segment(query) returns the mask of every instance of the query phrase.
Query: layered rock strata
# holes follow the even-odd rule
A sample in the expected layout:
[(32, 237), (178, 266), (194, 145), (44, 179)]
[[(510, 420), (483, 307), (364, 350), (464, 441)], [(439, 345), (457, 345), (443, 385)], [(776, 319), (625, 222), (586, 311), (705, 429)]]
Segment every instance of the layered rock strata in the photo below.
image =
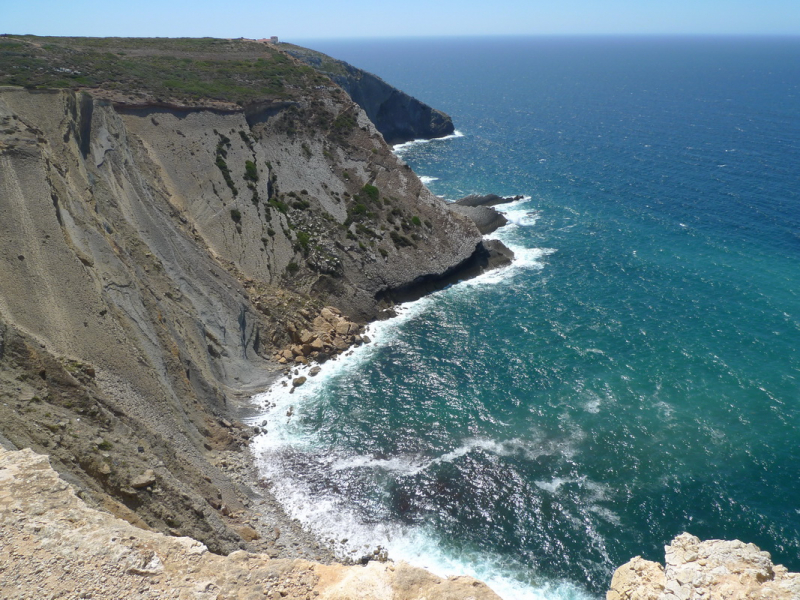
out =
[(229, 599), (346, 600), (357, 598), (364, 600), (500, 600), (486, 585), (467, 577), (442, 579), (403, 563), (371, 562), (364, 566), (321, 565), (302, 560), (271, 559), (267, 556), (238, 550), (225, 557), (211, 554), (202, 543), (187, 537), (171, 537), (137, 528), (106, 513), (90, 509), (50, 467), (47, 458), (29, 451), (9, 452), (0, 449), (0, 596), (8, 600), (38, 600), (42, 598), (93, 598), (98, 600), (124, 598), (155, 599)]
[[(469, 261), (483, 241), (471, 222), (453, 215), (394, 154), (363, 112), (337, 88), (294, 89), (292, 100), (221, 109), (198, 106), (133, 105), (79, 91), (0, 89), (0, 383), (0, 431), (8, 448), (30, 447), (53, 455), (55, 468), (81, 486), (89, 501), (135, 522), (178, 535), (192, 535), (217, 553), (239, 548), (291, 553), (294, 547), (262, 531), (260, 543), (245, 538), (232, 515), (248, 511), (254, 492), (237, 486), (215, 465), (220, 455), (246, 445), (250, 430), (234, 418), (248, 395), (275, 380), (281, 368), (273, 354), (296, 343), (293, 332), (307, 330), (325, 306), (335, 306), (348, 321), (359, 325), (378, 316), (386, 305), (380, 295), (427, 277), (438, 277)], [(130, 482), (149, 469), (158, 477), (157, 494)], [(292, 529), (313, 558), (325, 558), (297, 527), (286, 524), (283, 540)]]
[(618, 569), (613, 577), (606, 600), (797, 600), (800, 596), (800, 573), (791, 573), (783, 566), (773, 564), (769, 553), (760, 550), (757, 546), (739, 541), (709, 540), (704, 542), (686, 532), (675, 538), (665, 549), (665, 567), (658, 563), (636, 557)]

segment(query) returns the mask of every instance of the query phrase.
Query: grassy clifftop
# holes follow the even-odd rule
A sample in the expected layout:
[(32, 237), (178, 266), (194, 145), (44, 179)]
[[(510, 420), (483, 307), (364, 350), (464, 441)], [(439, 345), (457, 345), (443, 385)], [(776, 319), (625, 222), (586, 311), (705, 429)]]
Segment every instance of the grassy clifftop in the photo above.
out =
[(241, 105), (257, 99), (290, 99), (309, 86), (330, 83), (327, 79), (308, 66), (300, 65), (270, 44), (246, 40), (230, 40), (207, 38), (84, 38), (23, 36), (8, 35), (0, 37), (0, 85), (22, 86), (31, 89), (47, 88), (88, 89), (105, 92), (108, 96), (133, 100), (143, 99), (194, 104), (206, 100)]

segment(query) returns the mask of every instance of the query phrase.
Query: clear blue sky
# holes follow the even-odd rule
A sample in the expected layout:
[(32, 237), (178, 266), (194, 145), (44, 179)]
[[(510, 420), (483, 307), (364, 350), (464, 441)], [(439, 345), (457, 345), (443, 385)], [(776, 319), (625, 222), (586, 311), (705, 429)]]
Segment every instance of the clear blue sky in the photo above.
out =
[(197, 37), (201, 36), (258, 38), (276, 35), (287, 41), (315, 38), (391, 37), (453, 35), (598, 34), (767, 34), (800, 35), (800, 0), (483, 0), (409, 0), (388, 2), (383, 0), (264, 0), (258, 1), (190, 0), (0, 0), (0, 33), (30, 33), (40, 35)]

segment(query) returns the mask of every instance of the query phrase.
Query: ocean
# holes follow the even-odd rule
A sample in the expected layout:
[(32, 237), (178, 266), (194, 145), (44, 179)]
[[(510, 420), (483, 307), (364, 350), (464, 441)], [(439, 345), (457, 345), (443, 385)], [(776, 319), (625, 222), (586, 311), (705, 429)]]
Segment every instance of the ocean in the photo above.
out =
[(566, 38), (562, 37), (311, 41), (301, 43), (369, 71), (452, 116), (458, 133), (446, 139), (406, 144), (395, 149), (436, 194), (450, 201), (474, 192), (525, 196), (502, 209), (511, 223), (493, 234), (516, 252), (515, 264), (403, 306), (397, 318), (371, 326), (372, 342), (327, 365), (291, 396), (280, 386), (256, 398), (270, 427), (254, 444), (264, 473), (290, 514), (335, 546), (341, 556), (357, 559), (378, 549), (442, 575), (466, 573), (483, 579), (507, 600), (603, 598), (614, 569), (636, 555), (663, 562), (663, 546), (680, 533), (753, 542), (794, 571), (800, 570), (800, 106), (800, 38)]

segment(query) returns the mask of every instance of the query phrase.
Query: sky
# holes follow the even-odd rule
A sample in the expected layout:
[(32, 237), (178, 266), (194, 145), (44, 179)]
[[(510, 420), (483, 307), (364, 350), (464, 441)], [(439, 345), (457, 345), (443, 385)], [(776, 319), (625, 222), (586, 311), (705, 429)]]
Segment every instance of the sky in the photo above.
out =
[(283, 41), (318, 39), (376, 37), (516, 35), (640, 35), (689, 34), (800, 35), (800, 0), (409, 0), (388, 2), (384, 0), (240, 0), (236, 2), (216, 0), (101, 0), (0, 0), (0, 33), (72, 36), (97, 36), (261, 38), (276, 35)]

